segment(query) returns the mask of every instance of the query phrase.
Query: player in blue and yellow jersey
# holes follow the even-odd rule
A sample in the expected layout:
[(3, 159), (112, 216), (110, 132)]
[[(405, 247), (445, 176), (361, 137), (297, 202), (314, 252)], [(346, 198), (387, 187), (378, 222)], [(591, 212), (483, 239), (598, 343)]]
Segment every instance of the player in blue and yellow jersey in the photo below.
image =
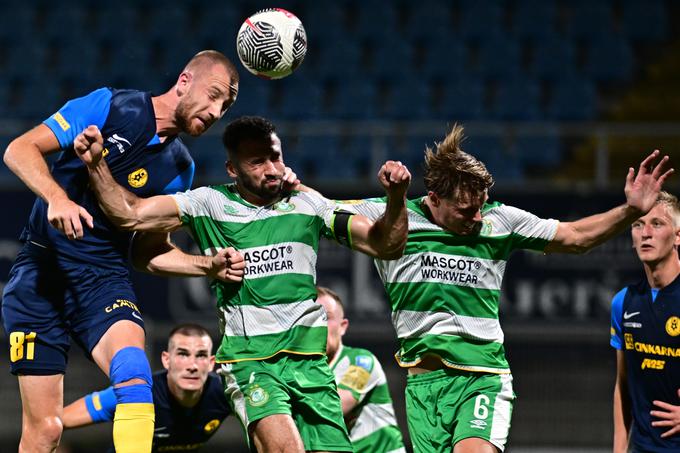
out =
[[(217, 51), (202, 51), (190, 60), (171, 89), (158, 97), (142, 91), (101, 88), (81, 98), (71, 100), (41, 124), (12, 141), (4, 154), (4, 162), (38, 196), (22, 236), (24, 245), (17, 257), (3, 294), (2, 317), (10, 342), (10, 364), (12, 373), (18, 376), (23, 412), (20, 452), (50, 452), (56, 448), (62, 431), (63, 379), (71, 336), (110, 378), (117, 400), (113, 430), (117, 452), (150, 452), (153, 431), (153, 412), (150, 369), (144, 351), (144, 325), (129, 278), (126, 261), (131, 234), (116, 230), (99, 208), (95, 197), (88, 187), (88, 171), (73, 151), (73, 140), (87, 126), (96, 125), (104, 137), (108, 163), (116, 180), (141, 197), (187, 190), (193, 180), (194, 164), (186, 147), (178, 137), (181, 132), (194, 136), (200, 135), (222, 116), (235, 100), (238, 88), (238, 74), (232, 62)], [(217, 261), (185, 255), (171, 246), (166, 235), (146, 235), (141, 249), (158, 253), (159, 259), (170, 260), (184, 273), (204, 275), (218, 271)], [(45, 155), (62, 152), (50, 170)]]
[(678, 254), (680, 243), (680, 204), (676, 197), (666, 192), (661, 192), (653, 209), (632, 224), (633, 245), (643, 266), (646, 277), (637, 283), (626, 287), (616, 294), (612, 302), (610, 343), (617, 351), (617, 376), (613, 398), (614, 410), (614, 452), (628, 452), (629, 446), (635, 452), (680, 452), (680, 262)]
[[(212, 353), (213, 343), (206, 329), (196, 324), (182, 324), (172, 330), (168, 339), (167, 351), (163, 351), (161, 357), (164, 369), (154, 373), (152, 390), (155, 409), (155, 425), (152, 452), (173, 451), (196, 451), (213, 436), (223, 421), (231, 412), (220, 378), (214, 373), (215, 357)], [(70, 428), (113, 420), (116, 402), (112, 386), (102, 391), (92, 393), (65, 407), (63, 420), (65, 428)]]

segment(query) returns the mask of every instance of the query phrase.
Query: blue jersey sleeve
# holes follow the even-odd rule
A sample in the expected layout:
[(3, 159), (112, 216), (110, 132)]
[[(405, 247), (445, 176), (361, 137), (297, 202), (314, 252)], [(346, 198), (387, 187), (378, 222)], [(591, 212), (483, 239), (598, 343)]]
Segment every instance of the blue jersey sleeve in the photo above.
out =
[(112, 94), (111, 90), (107, 88), (100, 88), (83, 97), (77, 98), (69, 101), (57, 112), (44, 121), (43, 124), (47, 125), (53, 132), (57, 138), (62, 149), (70, 146), (77, 135), (90, 125), (95, 125), (101, 129), (105, 122), (108, 116)]
[(623, 303), (627, 290), (627, 286), (617, 293), (612, 300), (611, 315), (610, 341), (610, 345), (616, 349), (620, 350), (623, 349), (622, 327), (621, 323), (622, 321)]
[(195, 165), (193, 161), (192, 161), (189, 167), (172, 180), (163, 190), (163, 194), (174, 194), (178, 192), (184, 192), (190, 189), (192, 185), (195, 169)]

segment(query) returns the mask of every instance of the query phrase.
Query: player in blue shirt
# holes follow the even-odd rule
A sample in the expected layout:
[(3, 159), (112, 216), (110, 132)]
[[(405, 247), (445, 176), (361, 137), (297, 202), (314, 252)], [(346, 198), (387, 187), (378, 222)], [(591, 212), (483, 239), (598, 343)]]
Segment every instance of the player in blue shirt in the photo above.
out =
[[(238, 74), (232, 62), (217, 51), (202, 51), (191, 59), (170, 90), (158, 96), (139, 91), (101, 88), (81, 98), (71, 100), (41, 124), (12, 141), (4, 154), (4, 162), (38, 196), (22, 236), (24, 244), (16, 259), (3, 293), (2, 312), (4, 327), (10, 339), (10, 371), (18, 376), (23, 414), (20, 451), (49, 452), (54, 450), (62, 433), (63, 381), (71, 335), (110, 378), (117, 400), (113, 429), (114, 442), (119, 453), (150, 452), (153, 432), (153, 412), (150, 369), (144, 351), (144, 325), (129, 278), (126, 261), (131, 235), (117, 230), (104, 215), (88, 185), (88, 171), (73, 151), (73, 140), (87, 126), (96, 125), (104, 136), (107, 159), (116, 180), (140, 197), (184, 191), (191, 186), (195, 166), (186, 147), (178, 137), (180, 131), (197, 137), (216, 122), (234, 102), (238, 88)], [(222, 270), (229, 252), (214, 260), (186, 255), (172, 247), (166, 236), (146, 235), (137, 249), (144, 250), (144, 261), (160, 260), (173, 263), (163, 268), (195, 275), (213, 275)], [(45, 155), (62, 152), (50, 170), (47, 165)]]
[(614, 412), (614, 452), (627, 452), (630, 446), (634, 452), (679, 452), (680, 448), (680, 261), (678, 254), (680, 243), (680, 204), (676, 197), (666, 192), (661, 192), (653, 209), (632, 224), (633, 245), (643, 266), (646, 277), (639, 282), (624, 288), (614, 297), (612, 303), (610, 344), (617, 350), (617, 376), (613, 398)]
[[(163, 351), (161, 357), (164, 370), (154, 373), (152, 390), (156, 417), (152, 452), (167, 451), (196, 451), (211, 438), (223, 421), (231, 413), (220, 378), (213, 372), (215, 360), (212, 350), (212, 341), (206, 329), (197, 324), (182, 324), (172, 330), (168, 339), (167, 351)], [(104, 390), (87, 395), (64, 408), (64, 427), (70, 428), (112, 420), (114, 413), (116, 400), (111, 387)]]

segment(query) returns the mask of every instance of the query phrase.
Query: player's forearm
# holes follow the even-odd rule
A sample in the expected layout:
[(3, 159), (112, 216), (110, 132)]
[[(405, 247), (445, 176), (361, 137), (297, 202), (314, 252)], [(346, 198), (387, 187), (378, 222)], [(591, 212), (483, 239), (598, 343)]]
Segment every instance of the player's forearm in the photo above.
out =
[(99, 164), (95, 167), (89, 167), (90, 180), (92, 188), (96, 194), (102, 209), (112, 223), (121, 229), (128, 230), (133, 230), (138, 223), (139, 217), (137, 210), (137, 206), (140, 199), (138, 197), (126, 190), (116, 182), (104, 160), (101, 160)]
[(3, 156), (3, 161), (12, 172), (16, 175), (38, 196), (49, 203), (58, 198), (68, 198), (67, 194), (59, 184), (55, 181), (50, 172), (46, 161), (37, 146), (20, 137), (12, 142), (6, 150)]
[(145, 270), (155, 275), (170, 276), (185, 276), (189, 277), (210, 276), (212, 258), (207, 256), (192, 255), (188, 254), (177, 248), (173, 248), (165, 253), (153, 257), (146, 262)]
[(587, 217), (573, 222), (561, 223), (558, 227), (558, 233), (554, 241), (548, 245), (545, 252), (584, 253), (605, 242), (624, 231), (642, 214), (639, 210), (626, 205), (621, 205), (606, 212)]
[(378, 258), (389, 260), (396, 259), (402, 256), (407, 241), (408, 231), (408, 223), (405, 197), (401, 197), (397, 200), (392, 197), (388, 197), (384, 214), (374, 223), (369, 232), (368, 239), (369, 246), (377, 252)]
[(86, 407), (85, 399), (84, 397), (64, 407), (64, 412), (62, 417), (62, 421), (65, 429), (74, 428), (89, 425), (93, 423), (93, 420)]
[(614, 426), (613, 449), (613, 453), (624, 453), (628, 451), (628, 447), (631, 422), (631, 418), (628, 394), (626, 389), (618, 376), (617, 381), (615, 386), (613, 398), (613, 420)]

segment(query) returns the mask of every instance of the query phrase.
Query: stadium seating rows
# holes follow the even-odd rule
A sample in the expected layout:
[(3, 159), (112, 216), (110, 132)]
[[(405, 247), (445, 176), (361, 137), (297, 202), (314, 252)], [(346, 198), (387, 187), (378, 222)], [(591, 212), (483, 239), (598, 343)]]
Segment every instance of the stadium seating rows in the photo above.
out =
[[(232, 114), (258, 114), (286, 120), (334, 119), (347, 120), (488, 120), (511, 121), (544, 120), (591, 120), (598, 114), (600, 86), (624, 86), (634, 76), (635, 46), (662, 41), (668, 36), (668, 18), (665, 0), (517, 0), (510, 2), (497, 0), (345, 1), (286, 0), (277, 3), (295, 12), (306, 26), (310, 45), (306, 60), (293, 77), (266, 83), (242, 71), (241, 93)], [(233, 40), (242, 20), (256, 9), (255, 2), (242, 0), (219, 3), (179, 0), (63, 0), (59, 2), (8, 0), (13, 13), (0, 15), (0, 69), (6, 82), (0, 85), (0, 118), (39, 119), (66, 99), (104, 83), (160, 91), (171, 85), (184, 62), (200, 48), (216, 48), (235, 58)], [(351, 176), (361, 167), (361, 160), (328, 158), (328, 167), (336, 163)], [(336, 150), (338, 143), (321, 143), (311, 138), (298, 144), (303, 155), (320, 146)], [(493, 159), (503, 159), (517, 144), (489, 144)], [(505, 169), (512, 175), (522, 175), (523, 166)], [(310, 168), (310, 174), (323, 175), (325, 168)], [(545, 159), (544, 165), (560, 161), (558, 155)], [(559, 145), (547, 148), (559, 154)]]

